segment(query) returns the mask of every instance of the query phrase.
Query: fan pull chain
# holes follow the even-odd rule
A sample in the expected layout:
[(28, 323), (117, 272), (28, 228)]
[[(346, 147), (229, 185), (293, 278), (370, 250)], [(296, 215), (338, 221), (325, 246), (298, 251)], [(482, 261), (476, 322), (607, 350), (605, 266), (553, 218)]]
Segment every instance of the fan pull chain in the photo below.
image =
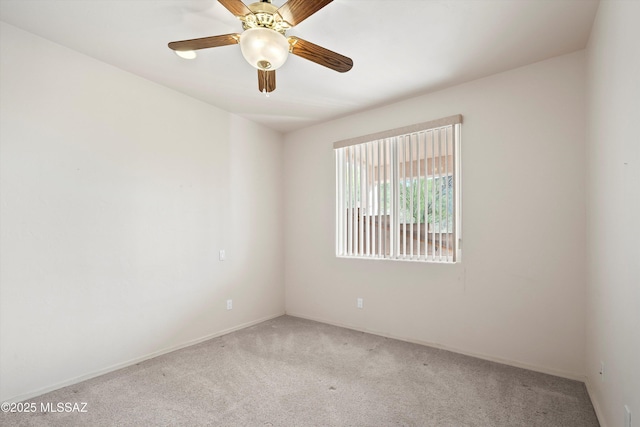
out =
[(264, 85), (263, 86), (263, 92), (267, 98), (269, 98), (269, 94), (267, 91), (267, 74), (266, 70), (263, 74)]

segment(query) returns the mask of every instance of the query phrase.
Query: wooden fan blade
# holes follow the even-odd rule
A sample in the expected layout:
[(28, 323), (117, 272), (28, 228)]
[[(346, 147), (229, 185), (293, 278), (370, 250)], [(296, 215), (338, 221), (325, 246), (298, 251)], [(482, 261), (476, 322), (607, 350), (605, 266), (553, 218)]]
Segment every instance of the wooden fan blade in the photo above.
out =
[(179, 41), (169, 42), (168, 47), (176, 51), (183, 51), (194, 50), (237, 44), (239, 41), (239, 34), (230, 34), (215, 36)]
[(293, 26), (297, 25), (313, 14), (315, 13), (334, 0), (289, 0), (276, 11), (282, 18), (286, 22)]
[(259, 88), (260, 92), (265, 92), (265, 88), (267, 93), (274, 91), (276, 88), (276, 74), (275, 70), (266, 71), (258, 69), (258, 78)]
[(237, 17), (240, 18), (252, 13), (250, 9), (240, 0), (218, 0), (219, 4), (220, 3), (233, 14)]
[(293, 36), (288, 38), (291, 48), (291, 53), (326, 67), (342, 73), (350, 70), (353, 66), (353, 61), (349, 58), (327, 49), (302, 39)]

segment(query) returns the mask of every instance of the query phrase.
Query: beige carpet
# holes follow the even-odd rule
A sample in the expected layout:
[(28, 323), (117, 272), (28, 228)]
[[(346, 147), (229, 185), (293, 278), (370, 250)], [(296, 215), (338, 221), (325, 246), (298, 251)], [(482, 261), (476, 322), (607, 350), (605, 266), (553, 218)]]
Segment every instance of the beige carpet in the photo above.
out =
[[(357, 426), (502, 426), (578, 427), (599, 426), (583, 383), (503, 365), (432, 348), (385, 338), (288, 316), (284, 316), (78, 384), (55, 391), (31, 400), (39, 408), (36, 414), (0, 414), (0, 425), (7, 426)], [(86, 403), (86, 413), (41, 413), (40, 403), (55, 405), (59, 402)]]

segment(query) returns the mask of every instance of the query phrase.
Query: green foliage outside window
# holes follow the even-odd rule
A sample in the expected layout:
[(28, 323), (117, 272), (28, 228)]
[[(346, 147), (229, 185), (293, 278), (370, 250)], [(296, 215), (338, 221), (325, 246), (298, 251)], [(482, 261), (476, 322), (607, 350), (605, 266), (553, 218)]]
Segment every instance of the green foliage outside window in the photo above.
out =
[[(427, 222), (435, 232), (449, 232), (453, 230), (453, 176), (446, 176), (444, 177), (424, 180), (424, 178), (409, 180), (400, 183), (399, 189), (400, 211), (400, 222), (409, 224), (412, 223), (418, 223), (425, 224), (425, 214)], [(425, 204), (425, 196), (427, 201)]]
[[(398, 187), (400, 223), (412, 224), (429, 224), (429, 230), (437, 232), (453, 232), (454, 193), (452, 175), (430, 179), (417, 178), (400, 181)], [(391, 186), (389, 182), (381, 183), (380, 200), (381, 214), (389, 215), (392, 201)], [(353, 189), (355, 198), (355, 206), (361, 207), (361, 196), (360, 173), (357, 169), (354, 186), (346, 189), (346, 199), (350, 200), (351, 195), (349, 190)], [(369, 200), (369, 205), (364, 214), (378, 214), (379, 210), (372, 207), (377, 206), (378, 201)], [(378, 190), (374, 190), (375, 195)]]

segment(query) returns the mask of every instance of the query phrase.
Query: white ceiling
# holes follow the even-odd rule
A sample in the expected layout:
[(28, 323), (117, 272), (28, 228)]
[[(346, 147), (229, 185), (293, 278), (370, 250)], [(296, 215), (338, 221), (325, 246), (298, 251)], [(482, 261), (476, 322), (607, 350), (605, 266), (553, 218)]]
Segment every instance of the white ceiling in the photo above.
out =
[[(241, 22), (215, 0), (0, 0), (0, 20), (120, 68), (280, 131), (286, 132), (330, 119), (478, 78), (584, 48), (587, 42), (599, 0), (336, 0), (291, 30), (287, 32), (352, 58), (355, 65), (350, 72), (342, 74), (292, 55), (277, 73), (277, 90), (268, 98), (258, 92), (257, 73), (243, 58), (238, 45), (202, 50), (194, 61), (178, 58), (167, 46), (167, 42), (242, 31)], [(274, 5), (281, 6), (285, 0), (273, 0)]]

